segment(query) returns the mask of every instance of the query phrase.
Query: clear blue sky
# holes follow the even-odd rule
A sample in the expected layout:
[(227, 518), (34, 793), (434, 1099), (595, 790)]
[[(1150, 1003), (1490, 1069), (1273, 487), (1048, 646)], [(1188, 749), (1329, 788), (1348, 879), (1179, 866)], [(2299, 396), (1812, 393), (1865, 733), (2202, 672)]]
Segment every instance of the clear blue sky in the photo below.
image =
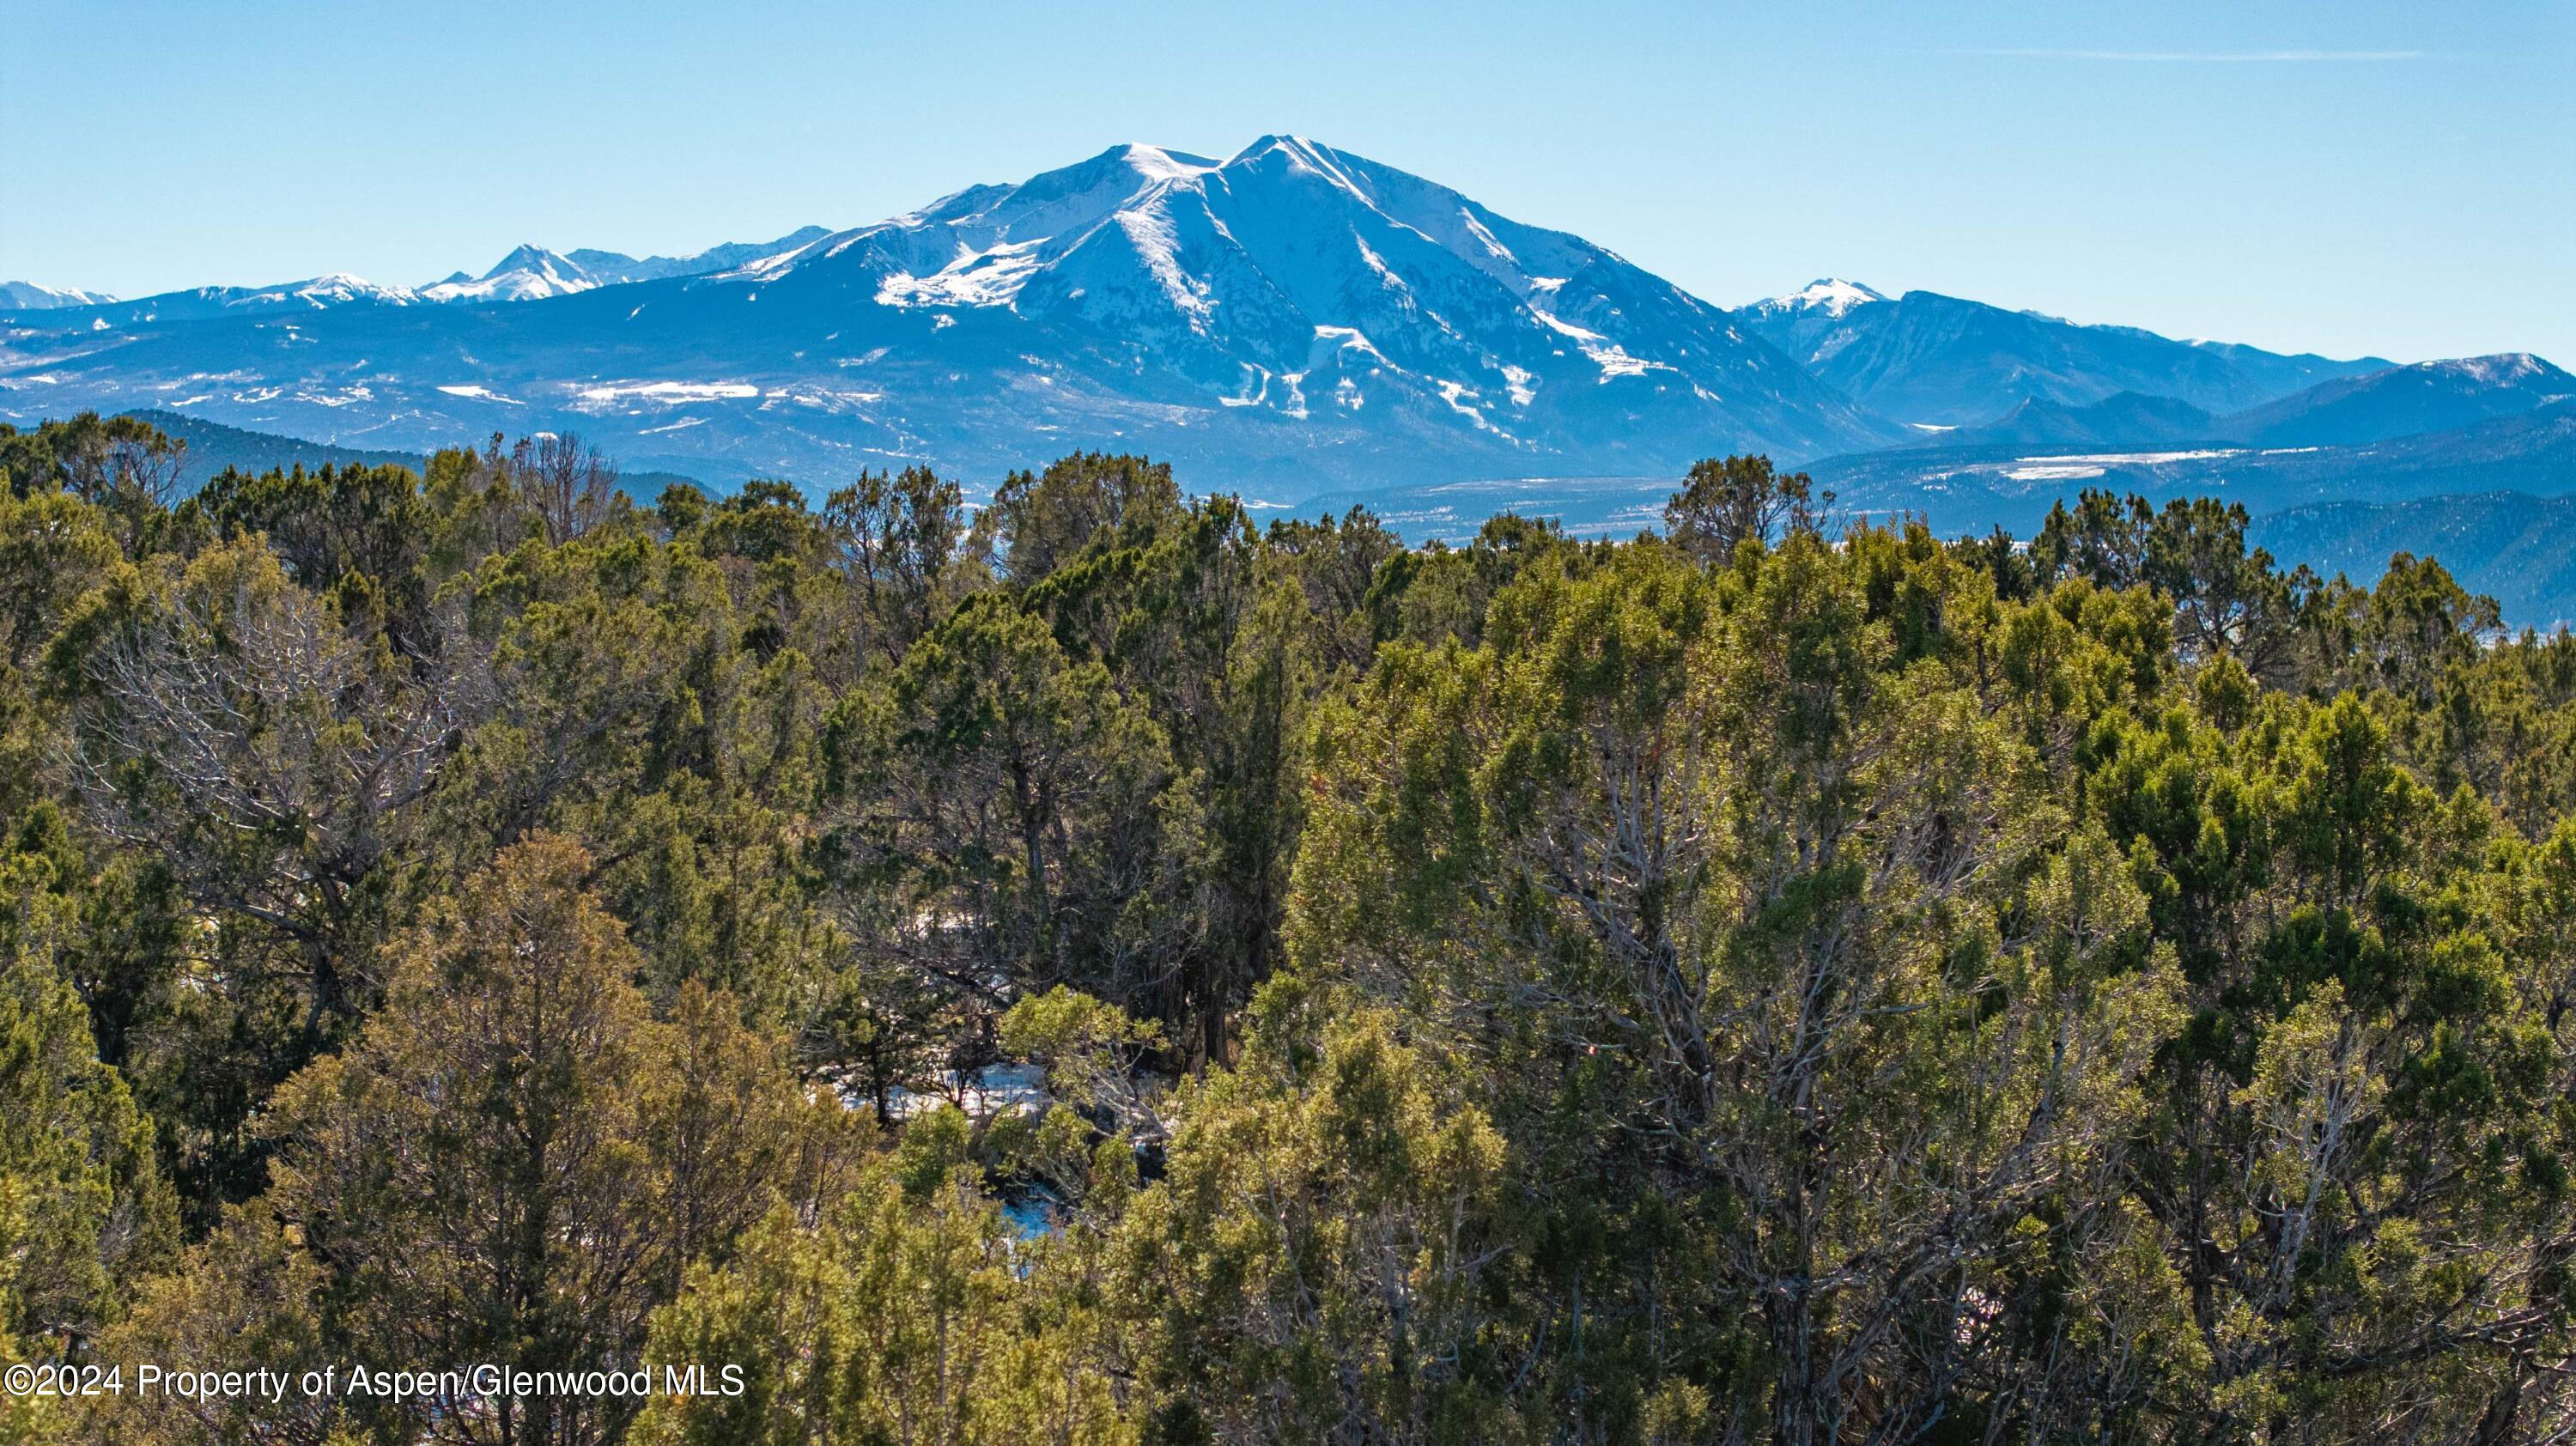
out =
[(2576, 2), (1691, 5), (1363, 4), (800, 3), (434, 4), (13, 0), (0, 15), (0, 276), (137, 294), (206, 282), (263, 283), (337, 270), (404, 284), (487, 266), (517, 241), (661, 253), (879, 219), (971, 182), (1015, 180), (1130, 139), (1223, 155), (1266, 131), (1294, 131), (1443, 181), (1518, 219), (1576, 230), (1712, 300), (1732, 304), (1829, 274), (2270, 347), (2417, 358), (2529, 348), (2576, 368)]

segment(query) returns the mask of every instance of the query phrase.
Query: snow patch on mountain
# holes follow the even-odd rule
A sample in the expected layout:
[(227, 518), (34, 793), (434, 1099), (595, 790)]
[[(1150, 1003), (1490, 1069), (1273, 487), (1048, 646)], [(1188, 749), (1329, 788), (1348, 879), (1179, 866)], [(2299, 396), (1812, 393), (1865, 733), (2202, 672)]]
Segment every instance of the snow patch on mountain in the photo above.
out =
[(419, 290), (421, 300), (451, 304), (545, 300), (613, 285), (734, 270), (773, 263), (830, 233), (818, 226), (809, 226), (767, 243), (727, 243), (690, 256), (638, 258), (606, 250), (580, 249), (564, 255), (528, 242), (517, 247), (479, 276), (461, 272)]
[(1292, 336), (1405, 337), (1402, 351), (1371, 345), (1372, 360), (1451, 415), (1464, 415), (1445, 383), (1509, 397), (1516, 408), (1538, 405), (1544, 378), (1578, 356), (1600, 384), (1667, 373), (1698, 401), (1730, 391), (1756, 396), (1797, 382), (1784, 374), (1771, 387), (1698, 385), (1707, 367), (1753, 367), (1759, 348), (1729, 327), (1724, 314), (1577, 237), (1516, 224), (1437, 184), (1295, 136), (1269, 135), (1221, 162), (1156, 146), (1125, 145), (1015, 186), (978, 186), (887, 221), (824, 238), (795, 252), (704, 279), (704, 284), (775, 283), (856, 269), (872, 277), (874, 300), (894, 308), (993, 309), (1089, 325), (1137, 342), (1168, 338), (1170, 362), (1189, 367), (1197, 351), (1213, 352), (1199, 369), (1219, 406), (1238, 409), (1259, 398), (1240, 389), (1245, 375), (1284, 376), (1301, 365)]
[(420, 298), (410, 288), (381, 285), (347, 273), (335, 273), (265, 289), (244, 288), (223, 302), (233, 308), (302, 307), (317, 310), (358, 301), (368, 301), (394, 305), (409, 305)]
[(699, 382), (657, 381), (642, 383), (625, 383), (584, 387), (576, 392), (581, 400), (594, 403), (610, 403), (630, 399), (667, 405), (685, 404), (721, 400), (739, 400), (759, 397), (762, 393), (760, 386), (738, 382)]
[(0, 281), (0, 311), (35, 311), (111, 304), (118, 299), (112, 295), (73, 288), (55, 289), (23, 281)]
[(2556, 369), (2527, 351), (2416, 364), (2428, 370), (2448, 370), (2476, 383), (2493, 386), (2508, 385), (2542, 377)]
[(1034, 251), (1044, 238), (1027, 242), (1004, 242), (984, 251), (963, 250), (953, 262), (927, 278), (900, 271), (889, 273), (880, 283), (875, 296), (880, 305), (902, 307), (969, 306), (1007, 306), (1042, 263)]
[(577, 249), (565, 254), (566, 259), (580, 267), (585, 274), (604, 285), (706, 274), (740, 267), (783, 256), (831, 233), (823, 226), (810, 225), (768, 242), (726, 243), (682, 257), (649, 256), (641, 258), (597, 249)]
[(1746, 309), (1752, 313), (1775, 315), (1786, 313), (1815, 314), (1837, 319), (1859, 306), (1887, 301), (1888, 297), (1865, 285), (1836, 278), (1820, 278), (1801, 290), (1755, 303)]
[(449, 280), (422, 289), (419, 294), (422, 300), (443, 303), (539, 300), (593, 289), (602, 284), (576, 263), (534, 244), (522, 244), (474, 281)]
[[(285, 431), (324, 411), (382, 429), (380, 440), (437, 446), (489, 426), (493, 406), (523, 406), (525, 426), (569, 426), (640, 456), (707, 456), (753, 474), (825, 478), (853, 468), (928, 460), (971, 477), (1038, 460), (1031, 446), (1145, 449), (1201, 474), (1206, 485), (1310, 491), (1339, 482), (1675, 469), (1700, 456), (1757, 449), (1792, 460), (1881, 445), (1898, 437), (1712, 306), (1579, 236), (1516, 222), (1432, 181), (1297, 136), (1268, 135), (1220, 160), (1159, 146), (1123, 145), (1013, 184), (977, 184), (876, 224), (670, 259), (520, 246), (484, 272), (377, 299), (440, 302), (393, 328), (355, 304), (262, 336), (197, 322), (224, 309), (199, 297), (180, 316), (129, 307), (96, 313), (133, 336), (60, 344), (42, 370), (78, 376), (84, 399), (235, 366), (250, 374), (209, 394), (226, 421)], [(624, 287), (613, 305), (588, 303), (607, 286)]]

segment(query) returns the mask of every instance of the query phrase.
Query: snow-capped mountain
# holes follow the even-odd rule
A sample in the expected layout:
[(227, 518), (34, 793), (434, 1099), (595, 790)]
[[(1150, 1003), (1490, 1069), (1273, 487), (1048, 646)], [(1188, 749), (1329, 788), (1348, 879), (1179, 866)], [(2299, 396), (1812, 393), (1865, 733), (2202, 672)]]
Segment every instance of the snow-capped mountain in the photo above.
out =
[(319, 310), (356, 303), (407, 305), (419, 299), (416, 293), (406, 287), (381, 285), (347, 273), (335, 273), (273, 287), (207, 288), (190, 294), (208, 298), (232, 310), (280, 309), (295, 310)]
[(1837, 332), (1849, 333), (1840, 324), (1855, 308), (1890, 301), (1886, 295), (1868, 286), (1837, 278), (1819, 278), (1801, 290), (1750, 304), (1738, 312), (1746, 327), (1811, 367), (1819, 352), (1830, 350), (1827, 343)]
[(1562, 466), (1568, 456), (1668, 450), (1730, 439), (1802, 455), (1875, 439), (1882, 430), (1740, 331), (1726, 314), (1576, 236), (1518, 224), (1430, 181), (1298, 138), (1271, 135), (1223, 161), (1147, 146), (1124, 146), (1015, 186), (978, 186), (894, 220), (845, 232), (702, 281), (821, 312), (863, 298), (877, 311), (962, 329), (951, 348), (1022, 335), (1125, 392), (1138, 377), (1161, 402), (1205, 410), (1210, 424), (1234, 428), (1290, 422), (1353, 440), (1392, 428), (1416, 445), (1486, 454), (1498, 465)]
[(23, 281), (0, 281), (0, 311), (33, 311), (107, 304), (117, 300), (110, 294), (73, 289), (54, 289)]
[(1669, 476), (1700, 456), (1759, 449), (1789, 463), (1914, 443), (1932, 448), (1883, 465), (1911, 476), (1944, 451), (2071, 439), (2108, 445), (2177, 437), (2395, 437), (2535, 407), (2566, 389), (2563, 372), (2513, 356), (2408, 368), (2197, 342), (1831, 278), (1733, 312), (1707, 303), (1578, 235), (1517, 222), (1424, 178), (1294, 136), (1268, 136), (1223, 159), (1130, 144), (1011, 185), (979, 185), (877, 224), (662, 258), (520, 246), (487, 271), (408, 290), (335, 275), (273, 288), (213, 287), (109, 304), (0, 305), (0, 420), (23, 421), (80, 409), (162, 409), (225, 424), (365, 448), (418, 451), (501, 432), (577, 429), (633, 466), (729, 480), (772, 474), (824, 488), (858, 469), (929, 461), (975, 486), (1078, 448), (1140, 449), (1178, 464), (1193, 487), (1243, 489), (1271, 499), (1495, 478)]
[(2391, 363), (2374, 357), (2347, 361), (2309, 355), (2284, 356), (2248, 346), (2175, 340), (2133, 327), (2089, 325), (1920, 290), (1894, 298), (1850, 282), (1828, 280), (1737, 312), (1746, 329), (1771, 341), (1816, 376), (1878, 415), (1909, 424), (1939, 427), (1992, 423), (2027, 400), (2082, 407), (2123, 392), (2176, 399), (2215, 413), (2233, 413), (2331, 378), (2385, 369)]
[[(29, 319), (46, 325), (97, 331), (258, 315), (301, 315), (347, 306), (409, 306), (420, 298), (410, 288), (382, 285), (342, 272), (265, 286), (208, 286), (123, 300), (100, 297), (87, 302), (64, 303), (45, 309), (50, 314)], [(30, 310), (11, 304), (0, 313)]]
[[(2576, 398), (2576, 377), (2529, 353), (2428, 361), (2338, 377), (2224, 417), (2169, 396), (2124, 392), (2081, 407), (2034, 396), (1990, 423), (1929, 433), (1919, 444), (1938, 453), (1993, 445), (2126, 446), (2227, 443), (2269, 449), (2359, 448), (2390, 440), (2451, 431), (2498, 419), (2530, 415)], [(1922, 465), (1935, 474), (1951, 462), (1935, 454)]]
[(587, 262), (526, 250), (452, 293), (550, 290), (507, 306), (343, 306), (300, 315), (284, 332), (242, 313), (117, 321), (111, 338), (71, 311), (57, 324), (22, 314), (0, 349), (0, 416), (157, 404), (237, 425), (378, 447), (427, 447), (501, 430), (574, 427), (636, 464), (792, 475), (820, 487), (860, 467), (931, 460), (977, 481), (1081, 446), (1145, 449), (1184, 465), (1196, 484), (1294, 496), (1338, 483), (1676, 469), (1701, 455), (1754, 448), (1795, 459), (1879, 444), (1898, 436), (1715, 307), (1576, 235), (1517, 223), (1431, 181), (1299, 138), (1268, 136), (1224, 160), (1128, 145), (1017, 184), (978, 186), (888, 222), (813, 238), (709, 274), (586, 286)]
[(564, 255), (530, 243), (518, 246), (478, 278), (461, 271), (419, 290), (420, 300), (443, 303), (542, 300), (608, 285), (724, 271), (801, 247), (827, 234), (823, 227), (810, 226), (768, 243), (727, 243), (690, 256), (638, 258), (604, 250), (583, 249)]
[(725, 243), (691, 255), (678, 257), (655, 256), (639, 258), (620, 253), (591, 249), (578, 249), (566, 254), (566, 259), (582, 269), (583, 274), (605, 284), (704, 274), (736, 268), (761, 258), (803, 246), (828, 234), (828, 228), (813, 224), (766, 243)]
[(0, 283), (0, 315), (40, 311), (81, 312), (49, 319), (55, 325), (110, 329), (279, 311), (303, 312), (356, 303), (401, 306), (422, 302), (457, 303), (540, 300), (613, 284), (721, 271), (798, 247), (826, 234), (823, 227), (809, 226), (767, 243), (726, 243), (691, 256), (639, 258), (588, 248), (565, 255), (524, 243), (479, 276), (463, 271), (421, 288), (378, 284), (344, 272), (265, 286), (208, 286), (123, 300), (101, 292), (51, 289), (22, 282)]
[(2424, 362), (2328, 381), (2225, 420), (2223, 434), (2274, 447), (2366, 444), (2409, 435), (2467, 426), (2493, 418), (2523, 415), (2576, 395), (2576, 377), (2529, 353), (2506, 354)]
[(1890, 300), (1886, 295), (1866, 285), (1836, 278), (1820, 278), (1798, 291), (1756, 302), (1742, 309), (1747, 318), (1772, 324), (1794, 323), (1801, 320), (1838, 321), (1856, 307)]
[(537, 300), (591, 289), (601, 284), (578, 265), (549, 250), (523, 243), (477, 279), (460, 272), (419, 290), (420, 300), (439, 303)]

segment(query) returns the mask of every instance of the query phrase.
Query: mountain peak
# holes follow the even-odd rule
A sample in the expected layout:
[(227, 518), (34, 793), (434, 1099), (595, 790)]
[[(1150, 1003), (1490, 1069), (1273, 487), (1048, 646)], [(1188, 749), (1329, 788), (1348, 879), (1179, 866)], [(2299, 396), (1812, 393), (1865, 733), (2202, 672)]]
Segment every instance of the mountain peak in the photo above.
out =
[(1282, 152), (1311, 164), (1318, 164), (1330, 153), (1330, 148), (1321, 146), (1305, 137), (1284, 133), (1274, 133), (1261, 136), (1235, 153), (1225, 164), (1253, 161), (1273, 152)]
[(2486, 355), (2420, 363), (2421, 367), (2452, 372), (2482, 384), (2501, 385), (2563, 374), (2550, 363), (2529, 352), (2506, 352)]
[[(778, 315), (834, 314), (832, 336), (853, 356), (892, 354), (955, 327), (938, 345), (945, 354), (988, 353), (1006, 371), (1037, 365), (1046, 387), (1066, 381), (1032, 344), (1072, 336), (1121, 379), (1147, 373), (1176, 406), (1193, 397), (1228, 429), (1296, 423), (1308, 430), (1382, 436), (1416, 429), (1522, 467), (1557, 454), (1598, 417), (1653, 417), (1671, 439), (1755, 438), (1788, 453), (1883, 440), (1889, 433), (1742, 336), (1731, 316), (1573, 234), (1521, 224), (1433, 181), (1291, 134), (1269, 134), (1218, 160), (1166, 147), (1124, 143), (1018, 183), (970, 186), (919, 209), (692, 283), (704, 300), (732, 286), (779, 297)], [(885, 353), (851, 344), (863, 330), (884, 339)], [(853, 316), (841, 310), (859, 297), (873, 306)]]
[(47, 310), (113, 304), (118, 298), (106, 293), (88, 291), (76, 288), (48, 288), (28, 281), (0, 281), (0, 310)]
[(2576, 392), (2576, 379), (2530, 353), (2516, 352), (2399, 365), (2330, 380), (2230, 418), (2236, 434), (2273, 446), (2318, 445), (2362, 445), (2414, 434), (2444, 431), (2499, 417), (2532, 411)]
[(547, 268), (570, 269), (570, 263), (557, 253), (531, 242), (522, 242), (484, 273), (482, 279), (491, 280), (519, 270), (535, 271)]
[[(207, 389), (224, 329), (166, 333), (164, 352), (86, 339), (87, 314), (57, 329), (101, 357), (78, 399), (202, 392), (209, 416), (341, 428), (364, 416), (426, 445), (506, 416), (512, 426), (575, 425), (648, 455), (725, 456), (731, 465), (790, 470), (904, 458), (977, 469), (1019, 465), (1030, 441), (1164, 451), (1228, 484), (1659, 472), (1720, 451), (1768, 451), (1789, 460), (1855, 452), (1955, 423), (1982, 424), (2023, 399), (2079, 408), (2126, 390), (2232, 411), (2359, 366), (2196, 348), (2118, 329), (2066, 327), (1921, 292), (1904, 301), (1839, 276), (1738, 311), (1713, 306), (1577, 234), (1519, 222), (1431, 179), (1284, 131), (1211, 157), (1161, 145), (1122, 143), (1010, 184), (977, 184), (876, 224), (663, 257), (518, 245), (480, 276), (426, 286), (421, 300), (469, 303), (555, 298), (560, 304), (411, 316), (389, 329), (381, 306), (352, 305), (327, 324), (300, 324), (291, 362)], [(325, 297), (150, 297), (104, 318), (110, 329), (160, 327)], [(323, 363), (365, 381), (322, 387)], [(595, 287), (639, 286), (607, 305)], [(0, 360), (0, 379), (37, 362)]]
[(1219, 163), (1207, 158), (1169, 148), (1145, 144), (1130, 143), (1112, 149), (1107, 155), (1118, 157), (1131, 169), (1151, 180), (1180, 180), (1204, 174), (1217, 168)]
[(535, 243), (522, 242), (477, 279), (470, 281), (451, 279), (422, 289), (418, 295), (433, 302), (476, 302), (498, 300), (536, 300), (592, 289), (600, 284), (579, 265)]
[(1378, 199), (1360, 179), (1374, 168), (1372, 164), (1298, 135), (1272, 134), (1260, 138), (1224, 162), (1220, 170), (1260, 172), (1276, 164), (1290, 176), (1320, 177), (1329, 185), (1375, 204)]
[(381, 285), (346, 272), (335, 272), (272, 287), (243, 289), (250, 294), (243, 299), (251, 303), (295, 301), (318, 307), (344, 302), (364, 300), (406, 304), (415, 299), (417, 295), (407, 287)]
[(1866, 285), (1838, 278), (1818, 278), (1799, 291), (1757, 302), (1753, 309), (1769, 313), (1807, 313), (1839, 318), (1858, 306), (1890, 300), (1887, 296)]

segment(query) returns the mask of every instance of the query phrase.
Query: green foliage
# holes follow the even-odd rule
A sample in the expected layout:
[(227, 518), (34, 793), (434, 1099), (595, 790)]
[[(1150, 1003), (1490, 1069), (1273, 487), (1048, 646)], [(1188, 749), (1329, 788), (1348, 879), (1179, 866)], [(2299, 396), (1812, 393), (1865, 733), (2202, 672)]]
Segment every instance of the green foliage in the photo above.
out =
[[(1667, 538), (1697, 557), (1722, 564), (1730, 561), (1738, 544), (1748, 540), (1769, 544), (1782, 540), (1783, 534), (1814, 533), (1820, 525), (1811, 480), (1805, 473), (1778, 474), (1765, 456), (1733, 456), (1696, 463), (1664, 509)], [(1828, 492), (1821, 501), (1829, 507), (1833, 496)]]
[(648, 1410), (629, 1440), (661, 1446), (912, 1441), (974, 1446), (1050, 1440), (1072, 1446), (1118, 1446), (1138, 1439), (1100, 1354), (1099, 1310), (1058, 1250), (1017, 1241), (965, 1171), (900, 1165), (871, 1171), (812, 1229), (778, 1213), (751, 1234), (731, 1268), (696, 1273), (684, 1298), (657, 1318), (647, 1359), (666, 1364), (725, 1362), (742, 1368), (748, 1387), (741, 1395), (665, 1398)]
[(1160, 1026), (1131, 1019), (1115, 1007), (1060, 985), (1045, 994), (1021, 997), (998, 1021), (998, 1045), (1006, 1054), (1044, 1065), (1053, 1092), (1073, 1103), (1108, 1113), (1118, 1123), (1130, 1126), (1153, 1119), (1151, 1085), (1141, 1077), (1144, 1059), (1164, 1043)]
[[(777, 1205), (811, 1203), (834, 1175), (837, 1131), (796, 1088), (773, 1043), (745, 1031), (731, 1002), (692, 984), (664, 1023), (651, 1017), (631, 979), (637, 962), (619, 927), (581, 887), (592, 861), (571, 842), (543, 833), (513, 847), (389, 949), (387, 1002), (346, 1050), (312, 1064), (275, 1093), (267, 1127), (282, 1140), (271, 1183), (255, 1211), (235, 1218), (225, 1253), (279, 1256), (259, 1277), (256, 1329), (299, 1336), (307, 1319), (323, 1319), (340, 1347), (375, 1363), (509, 1361), (529, 1370), (579, 1370), (638, 1358), (650, 1309), (676, 1294), (688, 1263), (726, 1260), (741, 1233)], [(452, 1416), (416, 1402), (351, 1401), (351, 1419), (392, 1439), (481, 1440), (484, 1412), (515, 1441), (575, 1442), (614, 1437), (639, 1403), (627, 1398), (501, 1398)], [(239, 1299), (172, 1287), (134, 1325), (144, 1335), (204, 1341)], [(264, 1234), (268, 1215), (290, 1228), (286, 1241)]]
[(169, 438), (142, 418), (85, 412), (67, 420), (47, 420), (30, 432), (0, 423), (0, 483), (19, 496), (39, 496), (59, 491), (103, 508), (135, 524), (175, 500), (186, 443)]
[(8, 667), (24, 670), (58, 628), (70, 607), (122, 560), (118, 543), (98, 511), (66, 492), (37, 492), (22, 496), (0, 492), (0, 629), (5, 629)]
[(1143, 1388), (1216, 1439), (1255, 1441), (1499, 1442), (1520, 1436), (1508, 1380), (1527, 1322), (1509, 1304), (1504, 1139), (1427, 1058), (1400, 1042), (1393, 1018), (1364, 1009), (1328, 1024), (1319, 1040), (1258, 1035), (1241, 1067), (1194, 1092), (1182, 1103), (1166, 1180), (1133, 1204), (1112, 1241), (1123, 1295), (1144, 1319)]
[(159, 1172), (150, 1129), (118, 1072), (99, 1061), (81, 1001), (63, 977), (58, 962), (79, 931), (77, 861), (59, 835), (32, 827), (16, 839), (0, 840), (0, 1354), (12, 1362), (81, 1351), (121, 1310), (121, 1290), (177, 1245), (174, 1202)]
[(142, 423), (79, 417), (0, 439), (0, 1362), (741, 1367), (745, 1391), (629, 1401), (225, 1406), (0, 1401), (0, 1441), (1210, 1443), (2546, 1440), (2575, 1427), (2576, 637), (2512, 636), (2436, 562), (2401, 554), (2371, 587), (2276, 568), (2229, 505), (2083, 494), (2029, 542), (1830, 523), (1806, 479), (1742, 457), (1693, 468), (1657, 537), (1602, 544), (1506, 515), (1465, 546), (1408, 549), (1365, 513), (1268, 526), (1141, 458), (1086, 454), (1007, 479), (985, 508), (928, 469), (860, 477), (816, 506), (778, 481), (629, 505), (606, 464), (568, 437), (444, 450), (426, 465), (225, 474), (173, 507), (178, 449)]

